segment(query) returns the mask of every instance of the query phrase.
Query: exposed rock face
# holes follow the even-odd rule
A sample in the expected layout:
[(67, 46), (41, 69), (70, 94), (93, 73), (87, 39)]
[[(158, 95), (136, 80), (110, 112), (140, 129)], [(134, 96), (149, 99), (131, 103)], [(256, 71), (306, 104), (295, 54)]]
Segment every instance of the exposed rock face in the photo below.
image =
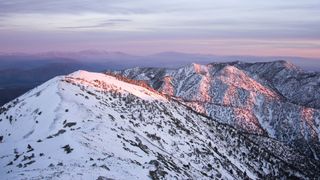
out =
[(290, 63), (285, 61), (277, 61), (270, 63), (261, 63), (243, 64), (239, 64), (238, 66), (251, 74), (254, 74), (267, 81), (281, 94), (289, 101), (301, 105), (318, 109), (320, 108), (320, 73), (307, 73)]
[[(302, 155), (280, 142), (266, 137), (247, 134), (195, 112), (186, 106), (155, 91), (144, 87), (141, 82), (103, 74), (79, 71), (70, 75), (57, 77), (32, 90), (15, 100), (7, 104), (0, 109), (0, 131), (1, 135), (0, 150), (0, 174), (2, 179), (49, 179), (53, 178), (68, 179), (214, 179), (268, 179), (293, 178), (308, 179), (319, 177), (319, 163)], [(302, 114), (306, 122), (310, 121), (312, 114), (311, 110), (305, 109)], [(191, 100), (208, 101), (207, 92), (201, 97), (192, 96)], [(273, 91), (266, 90), (271, 99), (279, 97), (273, 97)], [(227, 102), (242, 104), (247, 107), (248, 102)], [(171, 92), (171, 88), (163, 88), (167, 91)], [(200, 89), (207, 90), (199, 85)]]
[[(130, 78), (144, 80), (154, 88), (168, 94), (196, 110), (222, 122), (229, 124), (246, 132), (264, 135), (283, 141), (293, 146), (317, 160), (320, 156), (320, 147), (319, 143), (320, 131), (320, 73), (308, 73), (304, 72), (292, 64), (284, 61), (274, 61), (276, 62), (258, 63), (244, 63), (240, 62), (220, 63), (213, 63), (206, 65), (195, 64), (177, 69), (136, 68), (115, 72)], [(170, 92), (162, 91), (166, 85), (165, 80), (170, 78)]]

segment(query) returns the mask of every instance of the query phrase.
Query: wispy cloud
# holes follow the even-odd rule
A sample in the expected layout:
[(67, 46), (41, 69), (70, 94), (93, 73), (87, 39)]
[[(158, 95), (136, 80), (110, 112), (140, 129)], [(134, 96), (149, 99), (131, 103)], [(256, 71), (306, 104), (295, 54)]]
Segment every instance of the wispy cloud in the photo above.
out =
[[(77, 14), (85, 12), (103, 13), (114, 14), (127, 14), (146, 13), (151, 11), (146, 8), (135, 6), (133, 1), (127, 0), (115, 0), (117, 1), (111, 0), (57, 0), (53, 1), (41, 0), (14, 0), (10, 1), (4, 0), (0, 0), (0, 14), (24, 14), (28, 13), (51, 14), (63, 13), (64, 14)], [(135, 1), (139, 3), (141, 0)]]
[(62, 29), (88, 29), (101, 28), (114, 26), (124, 23), (131, 22), (131, 20), (129, 19), (109, 19), (103, 22), (97, 23), (92, 25), (78, 26), (69, 26), (59, 27)]

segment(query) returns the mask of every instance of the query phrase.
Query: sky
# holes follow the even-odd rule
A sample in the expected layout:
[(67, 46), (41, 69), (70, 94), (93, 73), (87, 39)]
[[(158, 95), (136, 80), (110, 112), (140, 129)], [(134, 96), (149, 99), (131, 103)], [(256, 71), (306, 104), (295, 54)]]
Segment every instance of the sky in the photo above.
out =
[(64, 51), (97, 50), (118, 51), (141, 55), (167, 51), (175, 51), (179, 52), (224, 55), (284, 56), (295, 56), (320, 58), (320, 0), (205, 0), (63, 0), (0, 0), (0, 52), (27, 52)]

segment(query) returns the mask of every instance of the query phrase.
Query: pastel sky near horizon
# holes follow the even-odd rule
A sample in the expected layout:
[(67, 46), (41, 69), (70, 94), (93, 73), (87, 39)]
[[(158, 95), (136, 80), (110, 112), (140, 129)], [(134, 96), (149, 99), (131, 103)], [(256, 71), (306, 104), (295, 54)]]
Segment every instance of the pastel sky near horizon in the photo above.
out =
[(176, 51), (190, 53), (199, 53), (223, 55), (287, 56), (320, 57), (320, 0), (314, 0), (198, 0), (69, 0), (0, 0), (0, 52), (33, 52), (56, 51), (76, 51), (88, 49), (118, 51), (135, 54), (149, 54), (166, 51)]

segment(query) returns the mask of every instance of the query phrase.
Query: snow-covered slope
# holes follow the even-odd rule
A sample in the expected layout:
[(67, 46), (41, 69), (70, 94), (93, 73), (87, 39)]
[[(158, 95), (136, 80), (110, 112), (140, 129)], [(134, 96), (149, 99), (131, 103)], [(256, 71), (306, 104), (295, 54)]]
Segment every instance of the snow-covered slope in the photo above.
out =
[(57, 77), (32, 90), (2, 107), (0, 111), (0, 173), (1, 179), (108, 179), (204, 179), (246, 179), (292, 177), (305, 178), (312, 178), (319, 177), (319, 163), (301, 155), (290, 148), (279, 142), (262, 136), (249, 136), (231, 127), (199, 114), (175, 100), (171, 100), (153, 90), (140, 86), (139, 82), (118, 78), (103, 74), (79, 71), (69, 75)]
[(239, 63), (237, 66), (242, 69), (250, 73), (250, 74), (254, 74), (264, 79), (270, 83), (281, 94), (289, 101), (298, 104), (308, 107), (320, 109), (320, 72), (305, 72), (293, 64), (289, 62), (283, 61), (275, 61), (277, 62), (265, 63)]
[(196, 110), (222, 122), (233, 126), (246, 132), (268, 136), (285, 142), (303, 152), (316, 159), (320, 159), (320, 112), (319, 108), (320, 100), (320, 73), (305, 73), (301, 70), (288, 62), (282, 61), (265, 63), (244, 63), (240, 62), (220, 63), (213, 63), (206, 65), (195, 64), (177, 69), (136, 68), (132, 69), (128, 69), (117, 73), (133, 79), (145, 80), (151, 86), (161, 92), (177, 98), (182, 102)]

